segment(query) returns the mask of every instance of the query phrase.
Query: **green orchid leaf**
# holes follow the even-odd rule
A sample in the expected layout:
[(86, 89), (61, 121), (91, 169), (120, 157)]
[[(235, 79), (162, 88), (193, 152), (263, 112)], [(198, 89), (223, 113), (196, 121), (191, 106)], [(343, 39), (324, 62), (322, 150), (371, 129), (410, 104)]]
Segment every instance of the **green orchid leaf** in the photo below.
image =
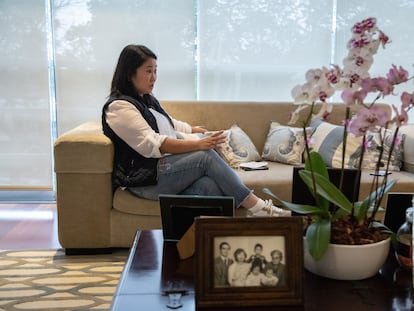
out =
[(358, 222), (364, 219), (369, 207), (367, 203), (367, 202), (364, 201), (354, 202), (354, 216), (357, 220)]
[[(319, 195), (323, 197), (336, 206), (343, 210), (343, 212), (338, 212), (341, 214), (345, 213), (346, 214), (350, 214), (352, 210), (353, 206), (346, 196), (327, 178), (315, 172), (313, 173), (317, 187), (316, 191)], [(312, 172), (303, 170), (299, 172), (300, 176), (307, 186), (311, 189), (312, 185)]]
[(329, 175), (328, 170), (324, 161), (320, 153), (313, 151), (310, 152), (310, 156), (305, 162), (305, 170), (312, 171), (318, 173), (323, 176), (329, 179)]
[(309, 214), (322, 215), (326, 214), (323, 209), (317, 206), (308, 205), (302, 204), (297, 204), (288, 202), (281, 199), (271, 192), (271, 190), (267, 188), (263, 188), (263, 192), (271, 196), (274, 200), (276, 204), (281, 205), (287, 208), (288, 209), (300, 214)]
[(329, 245), (330, 241), (331, 227), (331, 223), (329, 219), (323, 218), (319, 218), (314, 222), (307, 228), (306, 237), (306, 241), (309, 253), (316, 260), (320, 260), (325, 253)]
[[(312, 151), (311, 151), (308, 158), (306, 159), (305, 164), (305, 170), (312, 172), (318, 173), (323, 176), (325, 176), (328, 180), (329, 178), (328, 170), (324, 161), (322, 157), (318, 152)], [(327, 212), (329, 211), (329, 206), (330, 204), (328, 200), (324, 198), (319, 195), (314, 190), (314, 185), (312, 181), (312, 186), (310, 187), (307, 185), (309, 189), (310, 193), (311, 193), (315, 200), (322, 209)]]
[(380, 228), (382, 233), (387, 234), (390, 236), (391, 240), (391, 242), (396, 249), (398, 241), (397, 238), (397, 234), (394, 232), (389, 228), (380, 222), (376, 221), (373, 221), (371, 224), (372, 227), (376, 228)]
[(362, 220), (368, 212), (368, 211), (370, 207), (375, 201), (377, 197), (382, 196), (389, 192), (393, 186), (394, 186), (397, 181), (398, 180), (391, 180), (386, 183), (386, 184), (379, 187), (369, 195), (361, 202), (357, 202), (357, 204), (355, 204), (355, 216), (358, 221)]
[(384, 185), (382, 185), (379, 187), (364, 199), (363, 204), (363, 206), (368, 205), (371, 201), (371, 205), (375, 200), (375, 198), (382, 194), (381, 193), (385, 194), (388, 193), (395, 184), (398, 181), (396, 180), (390, 180)]

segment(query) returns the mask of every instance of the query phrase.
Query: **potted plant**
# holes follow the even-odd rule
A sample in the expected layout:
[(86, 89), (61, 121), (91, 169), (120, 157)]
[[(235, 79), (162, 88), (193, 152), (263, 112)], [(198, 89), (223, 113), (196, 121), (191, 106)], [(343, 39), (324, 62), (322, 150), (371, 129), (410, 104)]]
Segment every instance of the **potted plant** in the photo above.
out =
[[(307, 83), (294, 87), (292, 94), (298, 107), (291, 115), (291, 124), (298, 121), (302, 110), (309, 109), (305, 119), (301, 120), (306, 143), (305, 150), (306, 159), (304, 169), (299, 172), (300, 177), (314, 196), (315, 205), (296, 204), (281, 200), (268, 189), (263, 189), (280, 204), (297, 213), (306, 215), (309, 220), (306, 227), (305, 242), (305, 262), (312, 260), (308, 265), (309, 270), (318, 273), (317, 261), (325, 260), (333, 245), (344, 244), (370, 245), (370, 252), (368, 266), (372, 267), (373, 253), (372, 246), (379, 243), (385, 244), (386, 255), (378, 265), (382, 266), (388, 254), (390, 230), (375, 219), (383, 197), (397, 181), (388, 179), (390, 163), (394, 149), (399, 148), (400, 143), (398, 129), (409, 120), (407, 112), (414, 106), (414, 93), (402, 92), (401, 97), (401, 105), (400, 109), (393, 105), (394, 115), (391, 119), (387, 112), (377, 105), (377, 100), (390, 95), (396, 95), (394, 86), (411, 80), (406, 69), (394, 65), (384, 77), (370, 77), (369, 69), (373, 62), (373, 56), (381, 45), (384, 46), (389, 43), (389, 38), (377, 27), (375, 18), (369, 18), (355, 24), (352, 28), (352, 37), (348, 44), (349, 53), (343, 62), (344, 68), (334, 65), (329, 69), (324, 67), (310, 70), (306, 73)], [(343, 121), (344, 126), (341, 171), (341, 177), (338, 187), (329, 180), (327, 167), (320, 154), (312, 150), (312, 137), (308, 137), (305, 129), (314, 119), (327, 117), (333, 107), (326, 101), (337, 91), (342, 91), (341, 96), (346, 106), (346, 114)], [(362, 201), (352, 202), (342, 193), (342, 182), (345, 171), (345, 152), (349, 133), (361, 138), (361, 152), (357, 168), (360, 173), (365, 151), (368, 146), (367, 135), (371, 131), (379, 136), (380, 143), (377, 147), (379, 152), (372, 181), (372, 193)], [(360, 275), (350, 275), (355, 266), (340, 276), (332, 275), (330, 271), (320, 273), (321, 275), (335, 278), (358, 279), (369, 277), (378, 271), (379, 267)], [(369, 93), (377, 93), (375, 98), (370, 104), (365, 103)], [(385, 144), (386, 137), (392, 136), (391, 146), (386, 151)], [(355, 115), (351, 117), (351, 107), (359, 106)], [(321, 109), (315, 113), (316, 102), (321, 102)], [(351, 254), (348, 248), (342, 256)], [(326, 267), (332, 271), (338, 267)], [(324, 261), (322, 266), (329, 266)]]

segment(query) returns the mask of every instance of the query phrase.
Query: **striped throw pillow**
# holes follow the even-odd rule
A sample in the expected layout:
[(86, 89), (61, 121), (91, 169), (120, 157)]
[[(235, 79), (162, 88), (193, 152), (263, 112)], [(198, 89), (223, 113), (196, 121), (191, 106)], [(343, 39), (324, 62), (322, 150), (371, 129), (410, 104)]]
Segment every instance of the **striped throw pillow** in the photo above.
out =
[[(344, 127), (332, 124), (319, 119), (317, 119), (312, 121), (311, 126), (313, 128), (312, 143), (312, 149), (320, 153), (327, 166), (340, 169), (342, 161)], [(357, 137), (350, 133), (347, 135), (347, 142), (346, 146), (344, 168), (357, 168), (359, 164), (359, 160), (361, 152), (362, 141), (362, 137)]]
[[(327, 165), (336, 168), (341, 168), (342, 159), (343, 137), (344, 127), (328, 123), (319, 119), (312, 121), (311, 126), (313, 129), (313, 142), (312, 146), (313, 150), (319, 152)], [(344, 168), (358, 168), (362, 149), (362, 141), (363, 137), (357, 137), (351, 133), (348, 133), (346, 146)], [(376, 165), (380, 152), (377, 147), (380, 146), (380, 133), (370, 132), (365, 136), (368, 142), (368, 147), (364, 154), (363, 162), (361, 168), (366, 169), (375, 170)], [(394, 149), (391, 158), (389, 170), (399, 171), (401, 167), (403, 159), (403, 151), (404, 135), (399, 135), (399, 139), (402, 143)], [(393, 137), (393, 131), (389, 130), (383, 130), (382, 135), (385, 133), (384, 146), (384, 151), (381, 162), (385, 163), (388, 161), (388, 157)]]

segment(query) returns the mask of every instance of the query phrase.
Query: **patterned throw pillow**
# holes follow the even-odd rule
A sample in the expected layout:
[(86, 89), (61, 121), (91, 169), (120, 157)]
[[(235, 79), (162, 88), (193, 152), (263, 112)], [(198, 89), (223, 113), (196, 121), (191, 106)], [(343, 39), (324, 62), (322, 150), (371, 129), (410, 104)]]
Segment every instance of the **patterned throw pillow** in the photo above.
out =
[(399, 132), (404, 136), (403, 153), (403, 164), (402, 164), (404, 171), (408, 171), (409, 172), (414, 173), (414, 124), (407, 124), (401, 127)]
[(244, 131), (237, 125), (233, 125), (230, 129), (224, 131), (224, 135), (226, 135), (226, 141), (219, 146), (216, 150), (221, 156), (230, 166), (234, 168), (238, 168), (241, 163), (253, 161), (260, 161), (261, 157), (252, 141)]
[[(344, 127), (332, 124), (319, 119), (316, 119), (311, 122), (311, 126), (313, 129), (312, 142), (312, 149), (320, 153), (326, 164), (330, 167), (337, 168), (341, 168), (342, 158), (343, 139)], [(354, 168), (358, 167), (360, 154), (361, 154), (362, 137), (357, 137), (352, 134), (348, 134), (347, 139), (346, 151), (344, 164), (345, 168)]]
[[(368, 133), (367, 137), (368, 145), (368, 149), (364, 154), (362, 168), (374, 170), (376, 169), (376, 164), (380, 155), (380, 150), (377, 148), (381, 145), (380, 138), (380, 133)], [(400, 171), (402, 164), (403, 160), (403, 156), (404, 142), (405, 135), (398, 134), (401, 143), (395, 146), (390, 159), (389, 170), (396, 171)], [(389, 157), (389, 153), (394, 136), (394, 131), (382, 129), (381, 135), (386, 135), (383, 137), (384, 143), (384, 148), (381, 162), (384, 164), (384, 167), (379, 170), (384, 169)]]
[[(332, 124), (319, 119), (312, 121), (311, 126), (314, 132), (312, 136), (313, 140), (312, 149), (320, 153), (326, 164), (331, 167), (340, 168), (342, 160), (343, 137), (344, 127)], [(344, 166), (347, 168), (357, 168), (359, 164), (362, 149), (362, 137), (357, 137), (349, 132), (347, 136), (347, 141)], [(363, 169), (375, 170), (375, 166), (379, 156), (379, 151), (377, 147), (379, 146), (379, 133), (369, 132), (366, 137), (369, 142), (368, 147), (364, 154), (364, 159), (362, 165)], [(404, 136), (400, 135), (401, 145), (397, 148), (395, 148), (392, 155), (389, 170), (400, 171), (402, 163), (403, 150), (402, 145)], [(385, 164), (388, 158), (388, 155), (392, 140), (393, 132), (387, 129), (384, 144), (384, 153), (382, 158)]]
[[(305, 146), (305, 141), (302, 128), (290, 127), (281, 125), (277, 122), (271, 122), (269, 130), (262, 154), (262, 158), (266, 160), (288, 164), (295, 165), (302, 163), (302, 157)], [(310, 127), (306, 129), (308, 137), (310, 136), (312, 128)]]

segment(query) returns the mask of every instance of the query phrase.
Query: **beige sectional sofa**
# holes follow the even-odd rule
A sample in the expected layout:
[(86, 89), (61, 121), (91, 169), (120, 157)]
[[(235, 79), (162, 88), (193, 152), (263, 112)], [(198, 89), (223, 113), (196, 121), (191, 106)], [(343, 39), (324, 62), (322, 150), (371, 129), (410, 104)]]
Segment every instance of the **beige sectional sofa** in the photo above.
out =
[[(135, 233), (138, 229), (150, 229), (161, 228), (160, 210), (158, 202), (138, 198), (123, 190), (117, 189), (113, 195), (111, 187), (111, 177), (113, 161), (113, 144), (102, 132), (101, 122), (97, 120), (84, 123), (60, 136), (55, 143), (54, 152), (57, 187), (57, 200), (59, 241), (65, 249), (90, 249), (120, 247), (130, 247)], [(211, 130), (229, 129), (235, 123), (248, 135), (261, 155), (269, 128), (270, 121), (276, 121), (286, 126), (289, 114), (296, 108), (292, 103), (268, 102), (178, 102), (166, 101), (161, 104), (175, 118), (186, 121), (193, 125), (202, 125)], [(265, 196), (261, 190), (266, 186), (283, 199), (291, 200), (293, 167), (290, 165), (269, 161), (269, 171), (251, 171), (235, 170), (241, 179), (260, 196)], [(393, 192), (412, 192), (414, 188), (414, 161), (411, 160), (403, 165), (408, 171), (393, 172), (392, 177), (398, 180)], [(368, 171), (364, 171), (361, 178), (360, 198), (369, 192), (371, 178)], [(343, 104), (335, 107), (329, 121), (335, 124), (340, 124), (344, 114)], [(412, 160), (414, 156), (413, 147), (414, 143), (413, 134), (410, 143), (406, 143), (406, 153)], [(412, 132), (414, 128), (405, 129), (406, 134)], [(241, 209), (237, 214), (242, 214)]]

